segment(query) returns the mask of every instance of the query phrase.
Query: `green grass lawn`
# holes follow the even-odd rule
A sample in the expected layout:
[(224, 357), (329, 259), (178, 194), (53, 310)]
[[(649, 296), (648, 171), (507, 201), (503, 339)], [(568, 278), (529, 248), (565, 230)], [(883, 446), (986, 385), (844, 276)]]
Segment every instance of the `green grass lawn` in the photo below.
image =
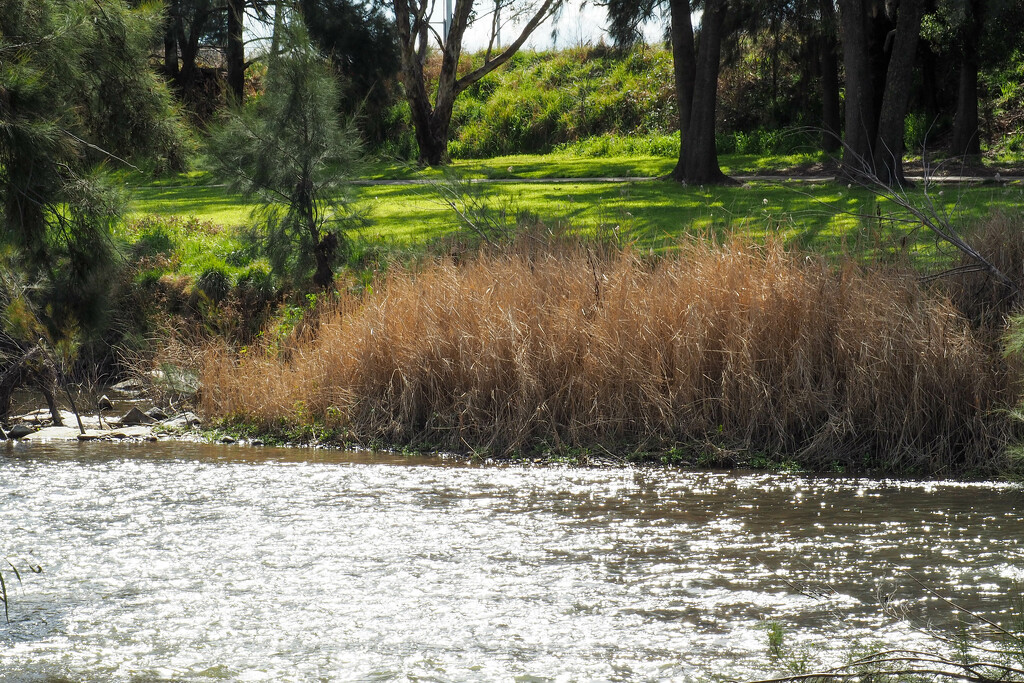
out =
[[(891, 220), (896, 209), (865, 190), (834, 183), (752, 181), (740, 187), (686, 187), (668, 180), (613, 183), (513, 183), (468, 185), (443, 179), (437, 170), (391, 168), (379, 163), (368, 176), (372, 178), (417, 178), (431, 181), (420, 185), (380, 185), (356, 187), (356, 208), (367, 217), (367, 224), (356, 232), (362, 239), (409, 246), (456, 231), (465, 224), (444, 198), (459, 188), (455, 203), (461, 207), (465, 198), (511, 217), (526, 211), (548, 223), (563, 222), (582, 231), (614, 228), (640, 248), (662, 248), (687, 235), (744, 236), (759, 240), (775, 235), (793, 246), (829, 254), (852, 253), (884, 256), (902, 247), (929, 260), (936, 252), (933, 238), (927, 231)], [(124, 179), (132, 195), (131, 212), (135, 218), (150, 215), (193, 217), (225, 228), (176, 237), (186, 242), (178, 252), (186, 262), (212, 255), (225, 259), (239, 248), (236, 228), (248, 224), (251, 207), (200, 172), (153, 181), (134, 176)], [(656, 158), (567, 159), (552, 155), (507, 157), (455, 163), (455, 173), (467, 178), (522, 177), (650, 176), (669, 171), (673, 160)], [(1024, 204), (1024, 185), (947, 186), (934, 196), (965, 230), (993, 211), (1019, 211)], [(771, 158), (752, 159), (728, 157), (737, 169), (760, 163), (766, 168), (782, 169), (790, 160)], [(921, 189), (913, 193), (917, 201), (924, 200)]]
[[(541, 155), (537, 154), (516, 155), (481, 159), (457, 159), (450, 167), (462, 177), (504, 179), (525, 178), (579, 178), (620, 177), (627, 178), (664, 176), (673, 170), (676, 158), (660, 156), (613, 156), (597, 157), (579, 156), (565, 151)], [(806, 168), (826, 160), (821, 152), (783, 155), (723, 155), (720, 160), (723, 171), (730, 174), (745, 175), (788, 172)], [(430, 168), (422, 169), (411, 163), (380, 161), (370, 164), (365, 177), (372, 179), (420, 179), (441, 178), (444, 174), (438, 169)]]

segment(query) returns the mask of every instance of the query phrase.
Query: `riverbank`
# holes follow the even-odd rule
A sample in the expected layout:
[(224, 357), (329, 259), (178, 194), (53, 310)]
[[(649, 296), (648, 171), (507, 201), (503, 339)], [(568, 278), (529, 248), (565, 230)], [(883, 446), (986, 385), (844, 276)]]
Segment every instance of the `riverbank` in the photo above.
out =
[(107, 441), (112, 442), (154, 442), (161, 439), (195, 440), (202, 437), (201, 429), (202, 420), (191, 411), (182, 411), (169, 416), (162, 410), (154, 406), (145, 412), (134, 406), (120, 417), (112, 416), (105, 417), (101, 412), (81, 414), (66, 410), (59, 410), (59, 420), (55, 420), (53, 414), (47, 409), (39, 409), (11, 417), (7, 429), (0, 425), (0, 442), (7, 441), (27, 443)]
[(294, 334), (240, 350), (221, 345), (205, 354), (202, 373), (204, 414), (251, 434), (275, 434), (342, 444), (385, 445), (504, 458), (585, 459), (609, 454), (701, 465), (795, 466), (810, 471), (874, 472), (905, 475), (990, 476), (1004, 471), (1014, 426), (1006, 408), (1016, 402), (1014, 374), (991, 338), (972, 327), (943, 291), (921, 285), (913, 273), (891, 266), (828, 265), (823, 259), (770, 244), (684, 244), (672, 255), (653, 256), (571, 239), (535, 238), (463, 259), (439, 259), (416, 269), (396, 270), (356, 293), (347, 290), (317, 308)]

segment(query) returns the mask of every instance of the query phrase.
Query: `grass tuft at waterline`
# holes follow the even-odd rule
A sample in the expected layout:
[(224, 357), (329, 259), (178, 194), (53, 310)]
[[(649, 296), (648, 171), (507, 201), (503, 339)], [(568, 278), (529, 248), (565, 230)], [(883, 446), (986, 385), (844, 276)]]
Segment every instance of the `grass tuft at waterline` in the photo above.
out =
[(527, 236), (508, 248), (485, 250), (470, 260), (439, 259), (412, 271), (395, 268), (362, 294), (340, 293), (300, 335), (239, 354), (226, 348), (209, 350), (202, 370), (206, 413), (269, 432), (309, 425), (346, 440), (501, 454), (632, 448), (647, 451), (688, 449), (768, 454), (768, 460), (794, 462), (808, 469), (882, 470), (897, 473), (992, 473), (1000, 468), (1009, 418), (999, 407), (1013, 403), (1010, 377), (996, 350), (984, 344), (946, 298), (892, 267), (837, 266), (811, 254), (787, 251), (779, 244), (689, 242), (667, 255), (648, 256), (572, 239), (539, 239)]

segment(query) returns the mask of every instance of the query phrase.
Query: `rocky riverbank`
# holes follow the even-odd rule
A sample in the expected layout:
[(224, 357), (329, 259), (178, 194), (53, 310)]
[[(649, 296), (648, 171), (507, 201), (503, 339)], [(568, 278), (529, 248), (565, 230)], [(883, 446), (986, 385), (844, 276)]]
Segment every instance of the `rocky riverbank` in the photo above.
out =
[(9, 428), (0, 427), (0, 440), (13, 440), (25, 442), (119, 440), (155, 441), (163, 437), (179, 437), (202, 426), (202, 420), (192, 412), (184, 411), (170, 415), (155, 406), (144, 412), (135, 405), (119, 416), (106, 416), (103, 411), (77, 415), (70, 411), (60, 410), (60, 424), (56, 422), (48, 409), (42, 409), (11, 417)]

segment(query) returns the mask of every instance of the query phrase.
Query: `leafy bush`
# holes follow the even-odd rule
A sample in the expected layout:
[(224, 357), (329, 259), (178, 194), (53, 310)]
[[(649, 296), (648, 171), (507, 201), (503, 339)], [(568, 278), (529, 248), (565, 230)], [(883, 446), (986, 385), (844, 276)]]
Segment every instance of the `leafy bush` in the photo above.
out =
[(204, 295), (211, 301), (216, 304), (224, 300), (230, 291), (231, 287), (230, 279), (225, 269), (220, 267), (214, 266), (203, 271), (196, 283), (196, 289)]

